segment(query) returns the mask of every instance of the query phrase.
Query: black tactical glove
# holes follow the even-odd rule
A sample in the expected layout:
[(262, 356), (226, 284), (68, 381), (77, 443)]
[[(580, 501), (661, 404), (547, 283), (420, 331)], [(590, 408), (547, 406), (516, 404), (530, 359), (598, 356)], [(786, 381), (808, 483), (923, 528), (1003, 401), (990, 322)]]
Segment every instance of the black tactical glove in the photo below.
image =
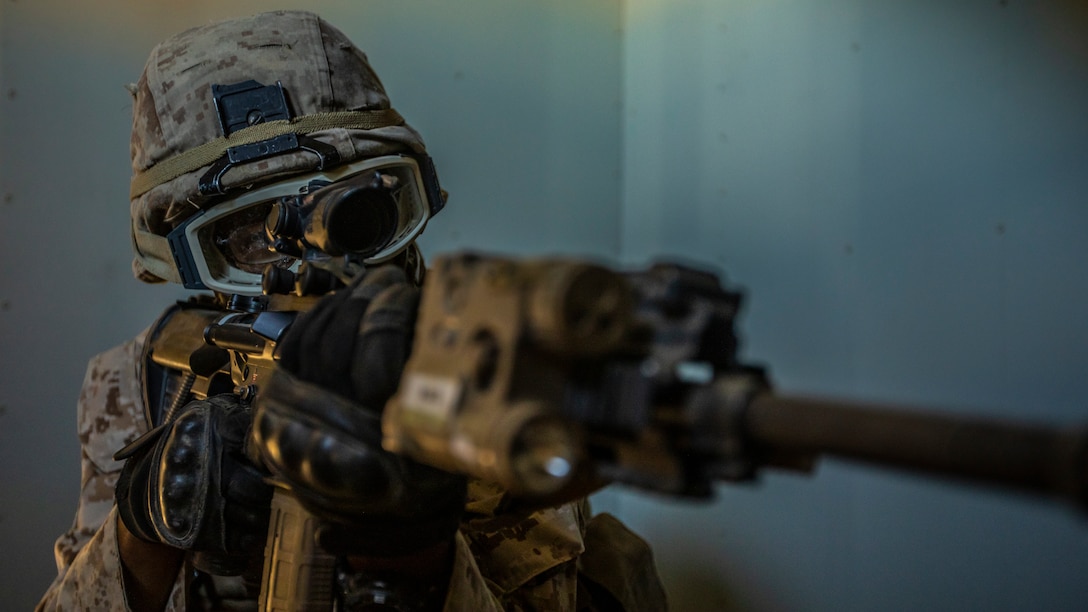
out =
[(141, 539), (199, 553), (194, 559), (199, 568), (214, 574), (229, 575), (242, 573), (254, 553), (260, 551), (266, 537), (272, 489), (264, 480), (264, 476), (244, 455), (244, 446), (251, 426), (251, 415), (232, 394), (189, 402), (174, 420), (155, 430), (136, 445), (119, 453), (119, 458), (127, 457), (115, 491), (120, 518), (131, 533)]
[(411, 346), (419, 294), (399, 267), (388, 266), (368, 271), (349, 286), (320, 301), (314, 308), (298, 317), (280, 345), (280, 366), (263, 388), (257, 400), (254, 433), (257, 444), (271, 470), (287, 482), (305, 507), (326, 522), (317, 536), (323, 547), (336, 554), (390, 556), (410, 554), (450, 540), (457, 529), (464, 506), (466, 479), (389, 453), (381, 449), (381, 411), (396, 389)]

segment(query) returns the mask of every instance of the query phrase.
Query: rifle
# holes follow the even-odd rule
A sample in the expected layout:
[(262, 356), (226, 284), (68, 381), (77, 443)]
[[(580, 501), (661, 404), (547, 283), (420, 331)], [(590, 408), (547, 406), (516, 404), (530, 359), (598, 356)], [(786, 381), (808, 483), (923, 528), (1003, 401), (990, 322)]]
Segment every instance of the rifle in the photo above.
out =
[(739, 362), (735, 323), (743, 295), (724, 289), (715, 274), (680, 265), (662, 264), (627, 274), (580, 260), (521, 261), (467, 254), (437, 259), (426, 277), (414, 343), (397, 395), (387, 404), (383, 418), (384, 447), (425, 463), (499, 483), (515, 494), (545, 502), (602, 482), (622, 483), (672, 496), (700, 498), (711, 497), (715, 481), (750, 482), (766, 467), (812, 471), (820, 455), (827, 455), (1059, 498), (1088, 510), (1088, 428), (1062, 428), (847, 401), (774, 394), (765, 370)]
[[(277, 344), (300, 311), (309, 310), (317, 298), (274, 295), (259, 299), (235, 296), (225, 304), (201, 296), (170, 310), (160, 323), (150, 345), (148, 356), (157, 365), (182, 372), (183, 378), (163, 419), (167, 424), (190, 399), (203, 399), (222, 392), (234, 392), (243, 402), (252, 402), (278, 361)], [(273, 481), (274, 488), (264, 562), (261, 568), (261, 610), (269, 611), (327, 612), (332, 609), (335, 558), (318, 547), (313, 536), (318, 520), (297, 502), (283, 483)], [(204, 559), (198, 552), (193, 564), (204, 568), (230, 567), (234, 572), (245, 567), (246, 559)], [(247, 444), (246, 454), (255, 464), (260, 465), (259, 451)]]
[[(497, 483), (530, 503), (547, 504), (585, 494), (608, 483), (621, 483), (674, 497), (709, 498), (716, 482), (752, 482), (766, 467), (812, 472), (821, 456), (828, 455), (1064, 500), (1088, 510), (1088, 428), (1065, 428), (856, 402), (775, 394), (765, 369), (739, 362), (735, 321), (742, 304), (742, 293), (723, 288), (717, 275), (686, 266), (665, 263), (628, 273), (581, 260), (555, 259), (519, 260), (468, 253), (437, 258), (426, 274), (412, 351), (398, 390), (383, 412), (383, 447), (421, 462)], [(164, 325), (150, 357), (157, 363), (181, 370), (197, 398), (228, 381), (240, 396), (251, 400), (276, 362), (275, 347), (297, 312), (308, 308), (314, 298), (296, 298), (263, 311), (248, 300), (227, 309), (185, 307)], [(327, 610), (331, 604), (333, 559), (314, 546), (312, 518), (283, 488), (276, 488), (263, 569), (261, 603), (264, 610)]]

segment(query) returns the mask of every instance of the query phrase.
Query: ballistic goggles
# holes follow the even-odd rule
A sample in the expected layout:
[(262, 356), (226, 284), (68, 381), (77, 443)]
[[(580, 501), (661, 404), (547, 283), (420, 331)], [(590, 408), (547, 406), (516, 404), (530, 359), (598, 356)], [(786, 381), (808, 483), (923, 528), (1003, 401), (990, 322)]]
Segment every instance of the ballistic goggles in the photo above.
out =
[(262, 295), (262, 275), (269, 266), (295, 272), (302, 261), (326, 261), (334, 257), (369, 266), (389, 260), (409, 246), (444, 204), (432, 161), (425, 155), (390, 155), (365, 160), (261, 187), (202, 211), (170, 232), (166, 237), (185, 288), (206, 289), (229, 294)]

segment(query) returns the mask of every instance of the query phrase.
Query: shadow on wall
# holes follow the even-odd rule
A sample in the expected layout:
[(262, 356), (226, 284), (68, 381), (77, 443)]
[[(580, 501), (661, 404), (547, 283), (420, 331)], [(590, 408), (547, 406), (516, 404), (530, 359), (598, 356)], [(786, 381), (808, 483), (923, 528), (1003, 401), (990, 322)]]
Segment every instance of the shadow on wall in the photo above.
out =
[(736, 592), (722, 577), (720, 572), (714, 570), (706, 564), (686, 563), (669, 568), (671, 576), (667, 581), (669, 606), (672, 612), (693, 612), (711, 610), (726, 612), (739, 612), (745, 609)]
[(791, 609), (767, 588), (740, 588), (736, 583), (739, 574), (693, 558), (689, 561), (670, 564), (667, 577), (662, 577), (666, 584), (670, 612), (751, 612), (755, 610), (762, 612), (787, 612)]

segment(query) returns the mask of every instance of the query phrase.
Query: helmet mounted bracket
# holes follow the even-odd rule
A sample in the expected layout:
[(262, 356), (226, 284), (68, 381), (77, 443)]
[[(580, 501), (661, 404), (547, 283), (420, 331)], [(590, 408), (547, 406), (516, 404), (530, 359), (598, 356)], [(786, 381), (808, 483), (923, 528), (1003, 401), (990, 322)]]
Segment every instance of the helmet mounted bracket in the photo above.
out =
[[(293, 116), (288, 105), (285, 91), (280, 81), (273, 85), (263, 85), (253, 79), (229, 85), (212, 84), (211, 88), (215, 107), (224, 136), (228, 137), (237, 130), (269, 121), (291, 120)], [(226, 193), (221, 181), (226, 172), (236, 165), (299, 150), (308, 151), (318, 156), (317, 170), (323, 170), (339, 163), (341, 159), (339, 152), (333, 146), (301, 134), (289, 133), (253, 143), (229, 147), (221, 158), (210, 166), (198, 182), (199, 193), (203, 196), (222, 195)]]

